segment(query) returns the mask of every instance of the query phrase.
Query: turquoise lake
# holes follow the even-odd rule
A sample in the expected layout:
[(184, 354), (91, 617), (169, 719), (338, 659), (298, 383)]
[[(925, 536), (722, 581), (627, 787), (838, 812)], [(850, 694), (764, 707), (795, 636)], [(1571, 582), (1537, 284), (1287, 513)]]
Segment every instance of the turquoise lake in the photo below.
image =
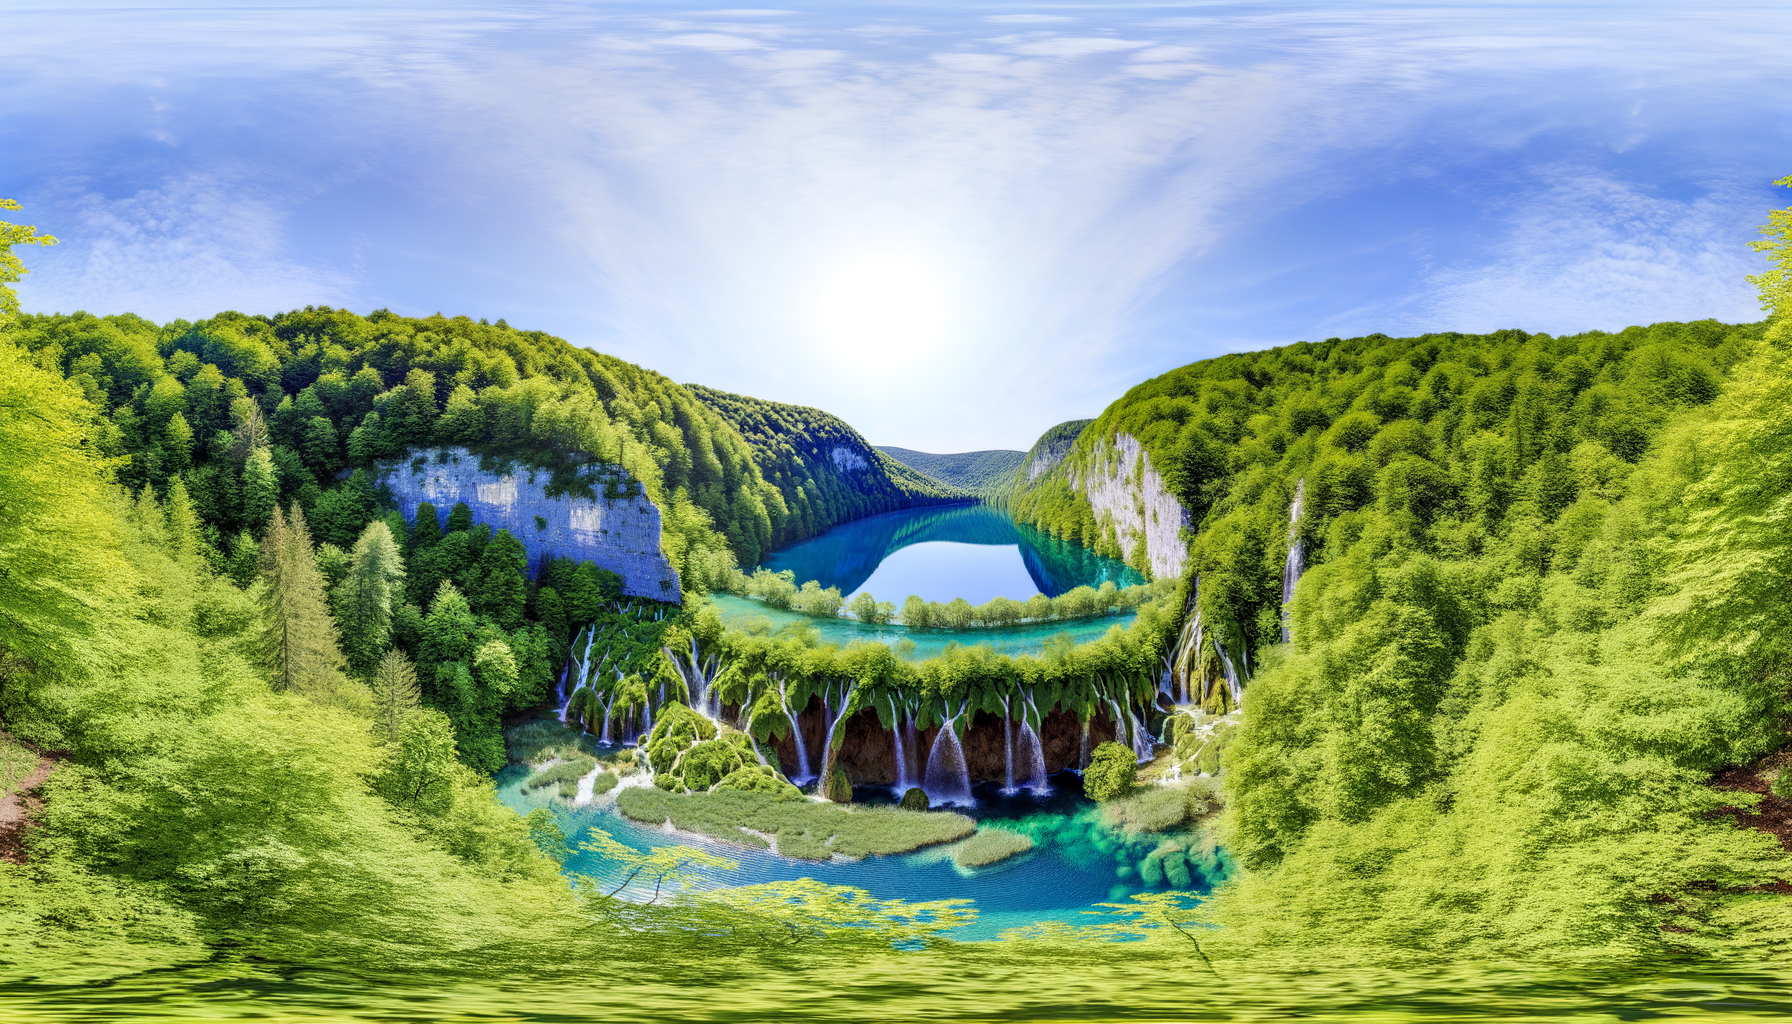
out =
[[(1083, 585), (1098, 587), (1108, 581), (1122, 588), (1145, 582), (1143, 575), (1122, 563), (1015, 523), (1002, 511), (979, 504), (893, 512), (852, 522), (770, 553), (758, 568), (793, 572), (798, 583), (813, 579), (849, 598), (862, 591), (899, 606), (910, 595), (942, 603), (961, 597), (976, 605), (1001, 595), (1021, 602), (1038, 593), (1056, 596)], [(914, 632), (899, 624), (869, 625), (850, 618), (823, 619), (775, 608), (758, 601), (727, 594), (711, 594), (710, 598), (730, 627), (772, 632), (788, 628), (815, 629), (823, 642), (843, 646), (858, 640), (898, 645), (905, 658), (918, 660), (936, 656), (950, 645), (983, 645), (1009, 655), (1036, 654), (1053, 637), (1063, 633), (1078, 643), (1098, 638), (1112, 627), (1131, 623), (1132, 611), (1086, 619), (1025, 624), (1006, 628)]]
[[(1146, 885), (1137, 866), (1167, 841), (1188, 838), (1178, 834), (1131, 834), (1104, 822), (1100, 808), (1081, 794), (1080, 778), (1068, 771), (1051, 777), (1053, 792), (1045, 797), (1000, 794), (993, 783), (977, 786), (975, 807), (964, 811), (983, 823), (1026, 833), (1038, 844), (1032, 851), (983, 868), (962, 868), (952, 860), (953, 843), (905, 854), (819, 862), (788, 858), (687, 833), (677, 833), (631, 821), (614, 810), (614, 799), (577, 807), (553, 796), (551, 789), (526, 790), (527, 767), (514, 764), (495, 777), (500, 799), (523, 815), (540, 806), (552, 809), (575, 848), (594, 828), (641, 852), (673, 845), (697, 846), (736, 862), (736, 870), (714, 872), (699, 883), (701, 889), (805, 878), (863, 889), (880, 898), (910, 900), (971, 899), (978, 912), (977, 920), (954, 931), (953, 937), (966, 940), (993, 940), (1004, 930), (1050, 921), (1089, 925), (1096, 904), (1173, 887), (1166, 879)], [(1192, 852), (1189, 896), (1203, 895), (1232, 871), (1232, 863), (1223, 848)], [(578, 852), (566, 863), (566, 871), (587, 874), (601, 881), (620, 881), (622, 868), (590, 853)], [(853, 795), (856, 803), (892, 803), (894, 794), (876, 787), (858, 787)]]
[(1013, 522), (1006, 513), (986, 505), (960, 505), (894, 512), (855, 521), (769, 553), (760, 566), (773, 571), (792, 570), (798, 583), (813, 579), (825, 587), (837, 587), (848, 599), (862, 590), (899, 605), (909, 595), (944, 603), (959, 597), (978, 605), (1000, 595), (1022, 601), (1038, 592), (1054, 597), (1082, 585), (1099, 587), (1105, 581), (1123, 587), (1145, 582), (1143, 575), (1119, 562)]

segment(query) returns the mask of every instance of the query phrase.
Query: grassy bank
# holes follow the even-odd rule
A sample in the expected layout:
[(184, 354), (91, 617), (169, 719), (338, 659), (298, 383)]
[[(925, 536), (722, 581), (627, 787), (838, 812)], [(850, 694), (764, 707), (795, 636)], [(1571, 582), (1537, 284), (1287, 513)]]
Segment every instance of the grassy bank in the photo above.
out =
[(893, 807), (853, 807), (802, 800), (782, 800), (755, 793), (725, 791), (701, 794), (673, 795), (657, 789), (633, 788), (618, 794), (618, 810), (633, 820), (656, 825), (671, 820), (673, 827), (764, 849), (770, 844), (752, 832), (774, 835), (779, 855), (812, 860), (826, 860), (836, 853), (854, 857), (900, 853), (960, 839), (976, 830), (970, 818), (954, 813), (904, 811)]

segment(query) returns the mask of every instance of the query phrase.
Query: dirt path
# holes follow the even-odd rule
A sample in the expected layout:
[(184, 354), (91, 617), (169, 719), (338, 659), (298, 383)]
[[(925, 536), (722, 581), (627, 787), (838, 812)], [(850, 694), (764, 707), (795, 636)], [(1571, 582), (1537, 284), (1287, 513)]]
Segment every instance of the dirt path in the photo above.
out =
[(59, 753), (33, 749), (38, 755), (37, 767), (0, 800), (0, 861), (18, 864), (26, 863), (26, 853), (23, 842), (31, 814), (42, 806), (42, 801), (35, 792), (64, 760)]

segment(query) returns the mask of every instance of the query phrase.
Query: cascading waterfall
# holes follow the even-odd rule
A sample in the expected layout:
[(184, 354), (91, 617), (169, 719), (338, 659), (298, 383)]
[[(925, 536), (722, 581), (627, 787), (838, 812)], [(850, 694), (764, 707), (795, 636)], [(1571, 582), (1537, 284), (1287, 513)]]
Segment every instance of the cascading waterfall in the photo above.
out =
[(930, 751), (922, 787), (933, 804), (954, 803), (965, 805), (972, 803), (971, 786), (965, 757), (954, 727), (955, 720), (965, 712), (961, 706), (959, 714), (943, 721)]
[[(1023, 712), (1020, 724), (1020, 740), (1023, 751), (1031, 751), (1027, 762), (1029, 774), (1024, 787), (1035, 794), (1042, 796), (1050, 793), (1042, 744), (1037, 733), (1031, 726), (1029, 716)], [(1037, 709), (1029, 692), (1025, 697), (1027, 708), (1031, 709), (1034, 717), (1038, 717)]]
[(1085, 719), (1082, 724), (1081, 742), (1078, 767), (1079, 771), (1087, 767), (1090, 754), (1090, 731), (1091, 719)]
[(920, 759), (920, 748), (919, 734), (912, 711), (906, 717), (905, 727), (907, 731), (908, 740), (904, 770), (911, 787), (918, 786), (922, 775)]
[(786, 773), (793, 783), (800, 785), (814, 777), (810, 771), (808, 757), (801, 727), (799, 715), (790, 706), (786, 686), (786, 680), (779, 675), (776, 680), (781, 701), (792, 728), (792, 735), (798, 758), (797, 774)]
[(1237, 670), (1225, 646), (1215, 637), (1214, 646), (1221, 663), (1223, 677), (1228, 687), (1234, 708), (1241, 706), (1242, 696), (1242, 688)]
[(1304, 571), (1304, 540), (1298, 536), (1299, 522), (1304, 509), (1304, 478), (1298, 482), (1290, 507), (1289, 519), (1288, 548), (1282, 581), (1282, 617), (1281, 640), (1285, 644), (1291, 641), (1290, 609), (1296, 585)]
[(1004, 794), (1011, 794), (1015, 792), (1012, 753), (1012, 726), (1009, 699), (1004, 696), (1003, 701), (1004, 710), (1003, 723), (1004, 757)]
[(905, 793), (909, 787), (907, 765), (903, 742), (903, 723), (899, 720), (891, 730), (893, 741), (896, 770), (896, 780), (893, 788), (899, 796)]
[[(819, 778), (823, 780), (824, 785), (832, 770), (834, 754), (834, 733), (844, 720), (851, 706), (853, 697), (857, 691), (857, 685), (831, 683), (823, 694), (824, 720), (828, 725), (824, 735), (824, 750)], [(834, 710), (836, 696), (838, 700), (838, 710)], [(843, 691), (837, 692), (835, 687), (844, 687)]]
[(1137, 762), (1142, 764), (1153, 760), (1155, 755), (1154, 745), (1146, 727), (1135, 712), (1128, 710), (1132, 720), (1132, 746)]

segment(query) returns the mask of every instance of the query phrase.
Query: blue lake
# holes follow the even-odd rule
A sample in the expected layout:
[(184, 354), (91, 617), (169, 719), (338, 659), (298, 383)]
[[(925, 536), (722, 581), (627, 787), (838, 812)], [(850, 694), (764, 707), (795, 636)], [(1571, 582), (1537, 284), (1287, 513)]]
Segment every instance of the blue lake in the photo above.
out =
[[(1144, 884), (1137, 865), (1167, 842), (1197, 847), (1188, 853), (1191, 897), (1205, 893), (1232, 870), (1224, 850), (1203, 849), (1186, 834), (1132, 834), (1104, 823), (1101, 809), (1081, 795), (1079, 777), (1067, 772), (1051, 777), (1054, 793), (1044, 797), (1000, 795), (992, 784), (979, 785), (975, 807), (966, 811), (981, 823), (1027, 833), (1037, 843), (1034, 850), (987, 867), (968, 869), (954, 863), (951, 844), (906, 854), (867, 857), (856, 861), (805, 861), (633, 822), (614, 810), (614, 803), (576, 807), (551, 795), (552, 789), (526, 790), (527, 767), (513, 764), (496, 777), (500, 799), (523, 815), (538, 807), (550, 807), (575, 848), (595, 828), (642, 852), (672, 845), (697, 846), (736, 862), (736, 869), (709, 873), (698, 885), (699, 889), (806, 878), (863, 889), (880, 898), (910, 900), (971, 899), (979, 913), (976, 921), (954, 931), (955, 937), (968, 940), (995, 939), (1003, 930), (1049, 921), (1091, 925), (1096, 903), (1125, 900), (1130, 894), (1166, 890), (1171, 883)], [(620, 883), (622, 868), (582, 850), (568, 860), (565, 870)], [(855, 791), (855, 802), (890, 802), (888, 791), (861, 787)]]
[(1146, 582), (1142, 574), (1120, 562), (1013, 522), (1003, 511), (984, 505), (961, 505), (901, 511), (857, 520), (768, 554), (760, 566), (775, 571), (792, 570), (798, 583), (813, 579), (825, 587), (837, 587), (848, 599), (861, 590), (898, 605), (910, 595), (944, 603), (960, 597), (977, 605), (1000, 595), (1022, 601), (1039, 592), (1054, 597), (1082, 585), (1097, 586), (1111, 580), (1118, 588)]

